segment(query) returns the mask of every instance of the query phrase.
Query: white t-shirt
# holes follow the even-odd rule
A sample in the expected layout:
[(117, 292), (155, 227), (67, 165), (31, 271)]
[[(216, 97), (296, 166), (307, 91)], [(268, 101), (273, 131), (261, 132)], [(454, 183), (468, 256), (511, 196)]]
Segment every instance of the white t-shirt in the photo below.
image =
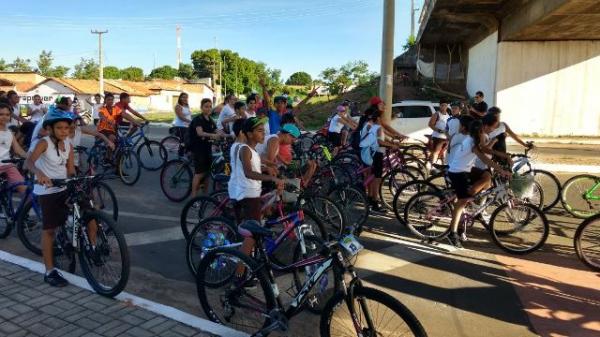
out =
[[(72, 145), (69, 140), (65, 142), (65, 151), (59, 150), (58, 155), (54, 142), (48, 136), (43, 138), (48, 145), (46, 150), (40, 156), (35, 163), (35, 167), (51, 179), (67, 179), (67, 168), (66, 166)], [(46, 187), (35, 183), (33, 193), (37, 195), (43, 195), (57, 193), (66, 189), (66, 187)]]
[(103, 104), (101, 103), (96, 103), (92, 105), (92, 118), (95, 119), (99, 119), (99, 110), (102, 108)]
[(331, 119), (328, 131), (331, 132), (336, 133), (340, 133), (344, 125), (341, 121), (340, 121), (342, 117), (338, 114), (337, 114)]
[[(223, 120), (227, 119), (234, 116), (235, 112), (233, 108), (232, 108), (228, 105), (224, 105), (224, 106), (218, 118), (217, 123), (217, 127), (220, 131), (224, 129), (223, 124)], [(229, 122), (228, 124), (229, 130), (232, 130), (233, 122)]]
[(450, 138), (459, 133), (460, 127), (460, 119), (458, 118), (453, 118), (447, 121), (448, 136), (449, 134)]
[(270, 135), (266, 136), (263, 143), (260, 143), (256, 145), (256, 150), (260, 156), (265, 156), (267, 153), (268, 144), (269, 140), (273, 139), (274, 138), (278, 138), (277, 134), (272, 134), (274, 135)]
[(8, 124), (6, 125), (11, 126), (17, 126), (20, 124), (18, 120), (14, 118), (20, 116), (20, 105), (18, 104), (14, 106), (12, 108), (12, 115), (10, 120)]
[[(245, 114), (247, 119), (248, 118), (256, 117), (256, 112), (254, 111), (246, 110)], [(268, 125), (267, 126), (268, 128)]]
[(460, 145), (464, 139), (469, 136), (466, 134), (458, 133), (453, 136), (452, 136), (448, 149), (448, 153), (446, 159), (448, 164), (451, 162), (455, 151), (458, 145)]
[[(81, 127), (77, 126), (75, 130), (74, 136), (68, 138), (70, 142), (74, 149), (76, 148), (74, 147), (80, 146), (81, 142), (82, 134)], [(79, 153), (75, 151), (74, 152), (74, 164), (75, 166), (79, 166)]]
[[(183, 120), (176, 114), (175, 113), (175, 118), (172, 124), (175, 127), (189, 127), (189, 122), (187, 122)], [(189, 107), (183, 106), (181, 106), (183, 115), (187, 120), (191, 120), (191, 113)]]
[(468, 135), (460, 144), (456, 146), (451, 162), (449, 162), (449, 172), (455, 173), (470, 172), (475, 163), (477, 157), (473, 150), (475, 144), (473, 138)]
[(44, 121), (47, 114), (43, 116), (41, 120), (37, 122), (32, 133), (32, 136), (29, 148), (28, 153), (32, 153), (35, 148), (35, 147), (39, 140), (38, 136), (43, 127), (43, 121)]
[[(487, 164), (485, 164), (478, 156), (476, 160), (474, 166), (480, 169), (484, 170), (488, 168)], [(490, 139), (488, 135), (484, 133), (482, 141), (486, 146), (489, 143)], [(485, 154), (485, 156), (491, 159), (492, 157), (493, 156), (489, 154)]]
[(504, 122), (500, 122), (498, 127), (494, 130), (488, 134), (489, 138), (492, 139), (496, 138), (499, 135), (506, 132), (506, 126)]
[[(13, 138), (13, 134), (11, 131), (7, 130), (0, 130), (0, 161), (5, 160), (10, 159), (10, 151), (12, 146)], [(2, 163), (0, 162), (0, 166), (8, 165), (6, 163)]]
[[(438, 117), (435, 126), (436, 129), (441, 130), (446, 130), (446, 123), (450, 116), (449, 114), (443, 114), (439, 112), (437, 112)], [(446, 139), (446, 137), (445, 133), (436, 131), (433, 131), (432, 136), (433, 137), (440, 139)]]
[(30, 120), (33, 122), (37, 122), (42, 119), (46, 112), (47, 112), (47, 108), (45, 104), (41, 103), (43, 104), (38, 105), (34, 104), (30, 104), (29, 107), (31, 118)]
[(262, 182), (258, 180), (254, 180), (246, 178), (241, 158), (241, 151), (244, 147), (248, 147), (251, 152), (251, 167), (254, 172), (261, 172), (261, 160), (258, 153), (245, 144), (235, 143), (231, 148), (232, 168), (230, 180), (228, 186), (228, 192), (231, 199), (239, 201), (248, 198), (256, 198), (260, 197), (262, 190)]

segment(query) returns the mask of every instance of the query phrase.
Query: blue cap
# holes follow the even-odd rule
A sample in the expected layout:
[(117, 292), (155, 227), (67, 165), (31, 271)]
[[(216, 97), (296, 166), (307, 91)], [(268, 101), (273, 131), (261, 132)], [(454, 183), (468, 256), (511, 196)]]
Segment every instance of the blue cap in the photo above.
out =
[(290, 134), (295, 138), (299, 138), (301, 133), (299, 129), (296, 125), (289, 123), (282, 126), (280, 131), (286, 133)]

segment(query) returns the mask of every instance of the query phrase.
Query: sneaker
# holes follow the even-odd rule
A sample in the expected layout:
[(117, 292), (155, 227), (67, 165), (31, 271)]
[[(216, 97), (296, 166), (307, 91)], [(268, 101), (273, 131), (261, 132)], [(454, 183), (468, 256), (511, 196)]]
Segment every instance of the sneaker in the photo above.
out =
[(451, 245), (452, 245), (456, 248), (463, 248), (461, 243), (460, 236), (458, 233), (452, 233), (448, 236), (448, 240), (449, 240)]
[(468, 241), (468, 239), (466, 233), (466, 228), (464, 225), (460, 225), (458, 229), (458, 233), (457, 233), (460, 240), (460, 241), (464, 242)]
[(50, 286), (57, 287), (64, 287), (68, 285), (70, 283), (55, 269), (49, 273), (44, 276), (44, 282), (48, 283)]
[(382, 213), (387, 213), (387, 209), (379, 204), (376, 200), (371, 207), (371, 210), (375, 212)]

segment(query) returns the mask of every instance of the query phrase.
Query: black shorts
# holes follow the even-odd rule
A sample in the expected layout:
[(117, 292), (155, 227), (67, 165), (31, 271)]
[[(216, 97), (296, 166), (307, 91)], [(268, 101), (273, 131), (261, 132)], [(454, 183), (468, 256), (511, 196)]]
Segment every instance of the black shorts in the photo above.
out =
[(262, 201), (260, 197), (258, 198), (246, 198), (236, 202), (234, 208), (236, 219), (238, 224), (245, 220), (255, 220), (260, 222), (262, 215)]
[(192, 153), (192, 157), (194, 168), (194, 174), (201, 174), (208, 173), (210, 170), (212, 162), (212, 154), (209, 150), (201, 152), (196, 152)]
[(472, 182), (471, 177), (471, 173), (467, 172), (462, 172), (458, 173), (448, 172), (448, 176), (451, 182), (452, 187), (455, 191), (456, 195), (458, 199), (463, 199), (471, 197), (470, 193), (468, 191), (470, 187)]
[(341, 134), (339, 133), (332, 132), (328, 132), (328, 140), (334, 147), (338, 147), (342, 145), (341, 142)]
[(372, 173), (374, 174), (375, 178), (382, 178), (383, 172), (383, 153), (379, 152), (375, 152), (373, 156)]
[(38, 201), (41, 208), (43, 225), (41, 229), (45, 230), (54, 229), (64, 225), (67, 220), (69, 213), (69, 209), (66, 203), (68, 198), (68, 193), (66, 190), (61, 192), (51, 194), (41, 195), (38, 196)]

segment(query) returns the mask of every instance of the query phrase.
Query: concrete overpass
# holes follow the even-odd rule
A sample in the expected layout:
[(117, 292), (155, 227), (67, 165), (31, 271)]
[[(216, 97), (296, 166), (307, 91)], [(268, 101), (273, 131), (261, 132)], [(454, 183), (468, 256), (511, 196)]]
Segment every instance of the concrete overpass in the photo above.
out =
[(421, 72), (439, 83), (463, 81), (470, 96), (478, 90), (484, 91), (488, 102), (500, 106), (504, 112), (503, 117), (514, 128), (525, 134), (557, 135), (600, 135), (600, 105), (597, 101), (600, 97), (600, 1), (596, 0), (425, 0), (418, 37), (419, 49), (419, 67)]

